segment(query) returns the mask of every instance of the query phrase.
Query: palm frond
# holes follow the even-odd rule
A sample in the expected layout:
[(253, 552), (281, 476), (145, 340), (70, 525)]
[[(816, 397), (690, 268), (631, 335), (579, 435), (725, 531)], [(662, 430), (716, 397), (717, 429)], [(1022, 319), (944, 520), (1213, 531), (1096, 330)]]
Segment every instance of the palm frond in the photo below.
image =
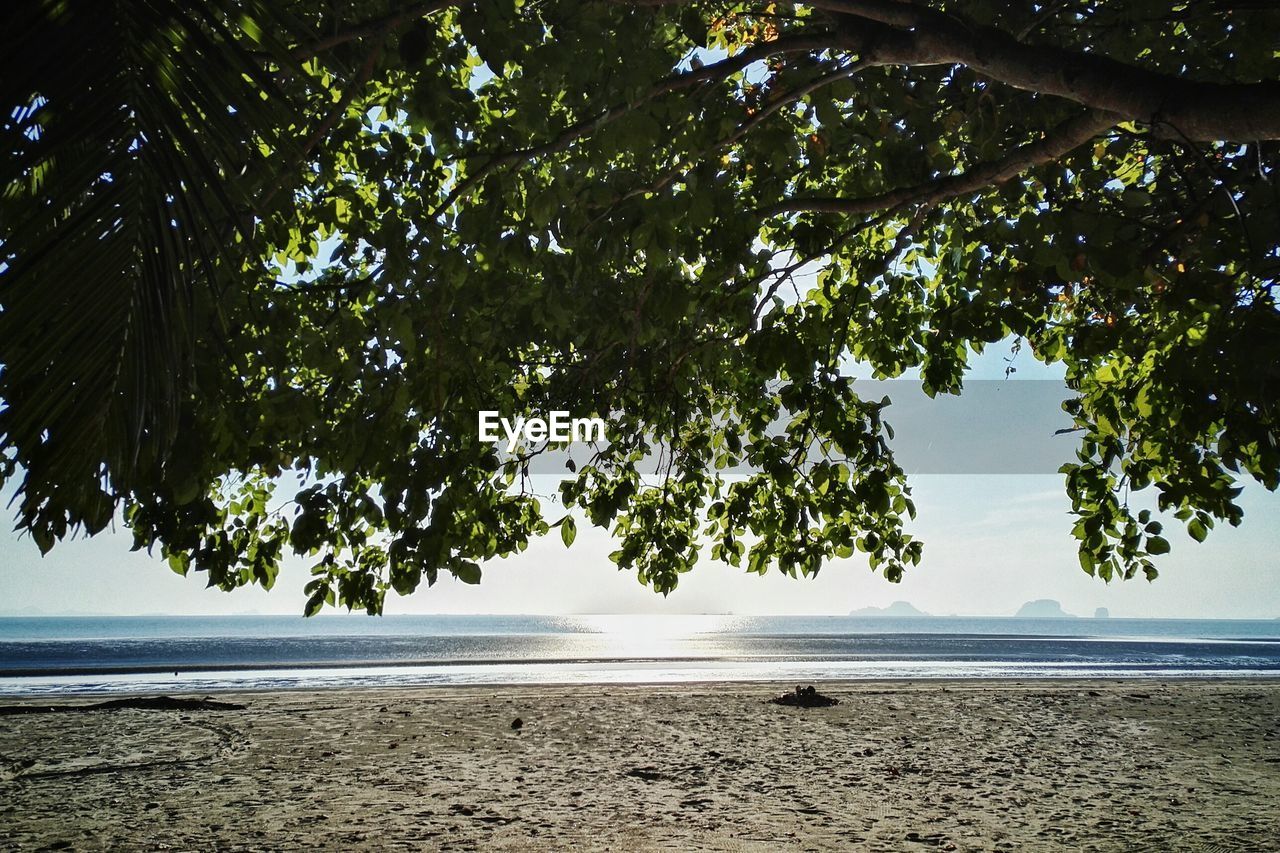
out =
[(142, 478), (160, 479), (181, 428), (182, 410), (192, 399), (193, 361), (200, 337), (219, 334), (218, 288), (246, 268), (234, 247), (248, 247), (256, 194), (291, 157), (287, 100), (274, 83), (270, 63), (289, 63), (287, 46), (275, 36), (292, 25), (265, 2), (158, 0), (44, 0), (0, 12), (0, 56), (5, 56), (0, 95), (0, 334), (0, 443), (4, 479), (21, 474), (19, 521), (44, 549), (82, 524), (92, 533), (109, 523), (115, 496)]

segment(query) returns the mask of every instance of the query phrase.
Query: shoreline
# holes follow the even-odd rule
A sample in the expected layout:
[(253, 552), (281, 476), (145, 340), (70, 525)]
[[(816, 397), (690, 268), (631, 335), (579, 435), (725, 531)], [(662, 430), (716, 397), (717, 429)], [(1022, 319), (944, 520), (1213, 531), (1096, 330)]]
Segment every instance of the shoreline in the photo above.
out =
[[(871, 663), (900, 664), (920, 660), (909, 656), (832, 655), (819, 658), (799, 659), (792, 655), (743, 654), (739, 655), (595, 656), (523, 658), (500, 657), (324, 660), (237, 662), (204, 662), (194, 665), (153, 664), (49, 667), (0, 667), (0, 678), (149, 674), (159, 674), (167, 672), (211, 673), (255, 671), (387, 669), (433, 669), (470, 666), (527, 666), (624, 664), (751, 663)], [(1180, 638), (1131, 638), (1050, 636), (982, 635), (982, 639), (1058, 642), (1171, 644), (1186, 644), (1188, 640)], [(1191, 641), (1200, 644), (1280, 646), (1280, 638), (1198, 638)], [(1025, 663), (1017, 660), (960, 660), (930, 659), (931, 663)], [(1147, 667), (1149, 663), (1110, 663), (1114, 666)], [(1069, 662), (1049, 660), (1034, 663), (1064, 666)], [(931, 639), (948, 639), (953, 635), (931, 635)], [(954, 635), (967, 638), (973, 635)]]
[[(687, 688), (759, 689), (763, 687), (794, 686), (798, 680), (825, 688), (856, 690), (875, 686), (961, 688), (966, 685), (989, 688), (1037, 685), (1125, 685), (1233, 683), (1280, 686), (1280, 670), (1205, 670), (1203, 675), (1187, 671), (1071, 675), (953, 676), (874, 676), (860, 679), (811, 677), (795, 679), (774, 676), (672, 680), (610, 681), (606, 680), (509, 682), (373, 683), (365, 685), (351, 683), (243, 686), (209, 686), (173, 684), (140, 685), (135, 689), (89, 689), (37, 692), (8, 692), (0, 687), (0, 708), (23, 704), (55, 705), (89, 699), (121, 699), (164, 695), (222, 697), (246, 696), (382, 692), (517, 691), (545, 691), (607, 688), (621, 690), (631, 688), (678, 691)], [(151, 671), (125, 670), (115, 674), (159, 674), (170, 670)], [(221, 670), (192, 670), (181, 674), (194, 677), (206, 672), (215, 674)], [(66, 674), (17, 677), (48, 678)], [(345, 667), (316, 668), (326, 670), (349, 669)]]
[[(1280, 683), (1273, 679), (1132, 679), (900, 680), (812, 682), (841, 703), (833, 708), (786, 708), (766, 701), (796, 686), (787, 682), (358, 688), (272, 691), (217, 691), (212, 697), (244, 708), (208, 710), (117, 709), (0, 716), (0, 846), (36, 847), (65, 841), (78, 848), (179, 849), (736, 850), (1109, 850), (1272, 849), (1280, 819)], [(75, 704), (60, 696), (33, 702), (40, 706)]]
[[(274, 686), (217, 688), (168, 686), (159, 690), (145, 687), (124, 691), (86, 691), (24, 694), (0, 692), (0, 704), (39, 701), (43, 704), (57, 704), (62, 701), (89, 698), (118, 698), (148, 696), (158, 694), (225, 696), (276, 694), (287, 695), (342, 692), (401, 692), (561, 690), (570, 691), (579, 688), (633, 688), (676, 691), (686, 688), (758, 689), (762, 687), (795, 686), (796, 679), (782, 677), (712, 678), (683, 681), (662, 680), (612, 681), (561, 681), (367, 684), (324, 684), (283, 687)], [(989, 676), (876, 676), (864, 678), (809, 678), (800, 680), (827, 688), (855, 690), (880, 686), (960, 687), (966, 685), (990, 688), (1036, 685), (1061, 685), (1065, 687), (1094, 684), (1106, 685), (1167, 683), (1174, 684), (1232, 683), (1280, 686), (1280, 670), (1205, 670), (1205, 675), (1190, 674), (1184, 670), (1166, 673), (1068, 676), (1043, 675)], [(214, 670), (190, 670), (183, 675), (197, 675)], [(129, 669), (118, 674), (151, 674)]]

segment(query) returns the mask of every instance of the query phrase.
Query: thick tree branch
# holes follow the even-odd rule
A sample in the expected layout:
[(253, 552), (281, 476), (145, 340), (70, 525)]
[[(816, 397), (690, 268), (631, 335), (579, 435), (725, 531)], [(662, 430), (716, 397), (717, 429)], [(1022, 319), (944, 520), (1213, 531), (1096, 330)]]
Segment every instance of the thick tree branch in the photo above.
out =
[(790, 212), (819, 212), (849, 214), (864, 214), (894, 209), (913, 204), (935, 205), (950, 199), (1004, 183), (1032, 167), (1055, 160), (1092, 139), (1119, 121), (1120, 117), (1115, 114), (1089, 111), (1060, 123), (1039, 140), (1015, 148), (1001, 159), (977, 166), (965, 173), (943, 177), (931, 182), (858, 199), (821, 197), (789, 199), (759, 211), (764, 217)]
[(997, 28), (979, 26), (924, 6), (892, 0), (811, 0), (810, 5), (845, 16), (840, 46), (870, 53), (873, 60), (904, 65), (962, 64), (991, 79), (1019, 89), (1067, 98), (1090, 108), (1118, 114), (1125, 119), (1146, 123), (1165, 135), (1199, 141), (1280, 139), (1280, 81), (1228, 84), (1191, 80), (1142, 69), (1107, 57), (1040, 44), (1026, 45)]
[[(843, 24), (842, 33), (831, 46), (852, 50), (875, 63), (914, 66), (946, 64), (962, 64), (993, 80), (1023, 90), (1067, 98), (1089, 108), (1118, 114), (1124, 119), (1145, 123), (1161, 135), (1195, 141), (1251, 141), (1280, 139), (1280, 81), (1223, 84), (1194, 80), (1155, 72), (1100, 55), (1043, 44), (1027, 45), (1003, 30), (977, 24), (919, 3), (900, 0), (804, 0), (805, 5), (835, 14)], [(684, 5), (688, 0), (609, 0), (618, 4), (659, 6)]]

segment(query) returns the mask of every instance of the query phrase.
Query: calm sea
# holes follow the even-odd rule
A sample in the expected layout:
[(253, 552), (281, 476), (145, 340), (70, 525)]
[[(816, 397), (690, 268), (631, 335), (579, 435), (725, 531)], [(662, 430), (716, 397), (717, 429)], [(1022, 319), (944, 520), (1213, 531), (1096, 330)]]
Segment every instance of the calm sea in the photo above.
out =
[(0, 618), (0, 694), (103, 693), (130, 691), (316, 688), (353, 686), (858, 679), (881, 678), (1255, 677), (1280, 675), (1280, 620), (1211, 620), (663, 616), (453, 616), (323, 617), (251, 616), (226, 617)]

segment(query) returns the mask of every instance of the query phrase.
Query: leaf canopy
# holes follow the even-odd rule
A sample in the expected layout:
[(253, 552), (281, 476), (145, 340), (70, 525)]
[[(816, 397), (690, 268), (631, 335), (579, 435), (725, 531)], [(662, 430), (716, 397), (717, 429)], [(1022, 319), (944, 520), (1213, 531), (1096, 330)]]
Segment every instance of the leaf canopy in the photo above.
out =
[[(1280, 12), (1264, 4), (822, 0), (810, 4), (637, 2), (291, 3), (70, 0), (19, 5), (5, 26), (0, 234), (0, 443), (4, 478), (18, 481), (18, 522), (44, 549), (78, 529), (100, 531), (120, 507), (139, 547), (159, 548), (176, 572), (204, 571), (211, 586), (271, 585), (289, 550), (315, 557), (307, 614), (336, 603), (380, 612), (387, 590), (405, 595), (444, 572), (478, 583), (484, 560), (518, 551), (552, 527), (521, 466), (478, 438), (477, 411), (607, 417), (611, 441), (562, 477), (558, 501), (621, 540), (613, 561), (665, 594), (702, 553), (754, 572), (805, 574), (859, 551), (891, 581), (921, 559), (921, 544), (903, 530), (914, 511), (906, 478), (888, 450), (885, 402), (860, 399), (847, 367), (856, 359), (887, 378), (918, 368), (930, 393), (960, 393), (969, 355), (1012, 336), (1043, 361), (1065, 365), (1080, 452), (1063, 471), (1084, 570), (1107, 579), (1157, 573), (1152, 558), (1171, 549), (1150, 512), (1131, 513), (1127, 495), (1149, 489), (1198, 542), (1217, 521), (1240, 524), (1240, 479), (1280, 484), (1275, 385), (1280, 378), (1280, 317), (1276, 307), (1280, 62), (1265, 34), (1280, 31)], [(660, 477), (642, 469), (650, 449), (662, 448)], [(717, 472), (740, 461), (757, 473), (736, 480)], [(577, 534), (572, 514), (556, 525), (566, 546)]]

